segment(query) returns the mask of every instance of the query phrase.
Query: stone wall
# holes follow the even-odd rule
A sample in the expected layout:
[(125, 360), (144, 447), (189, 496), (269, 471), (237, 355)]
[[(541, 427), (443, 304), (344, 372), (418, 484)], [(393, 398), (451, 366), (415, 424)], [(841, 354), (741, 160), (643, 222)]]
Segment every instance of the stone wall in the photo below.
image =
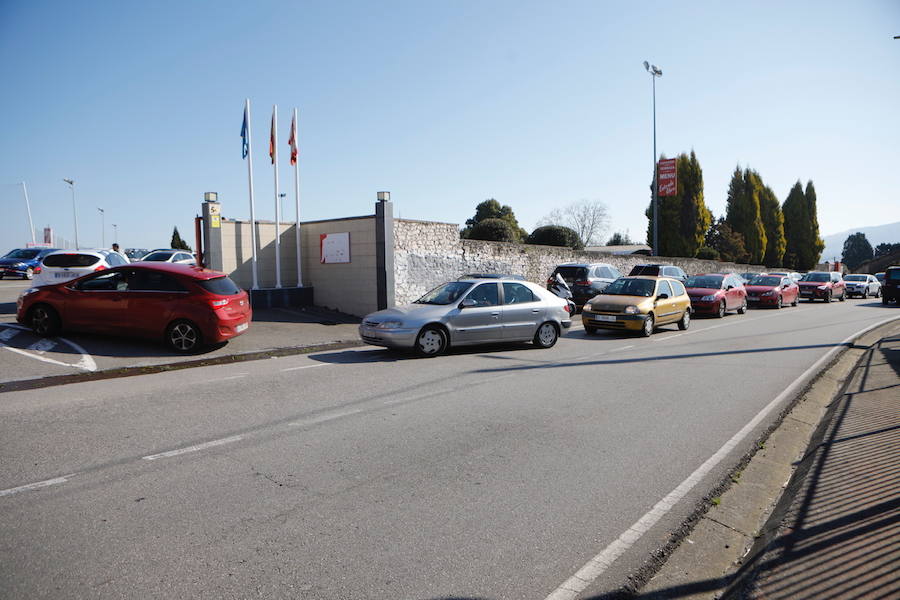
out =
[(575, 252), (567, 248), (459, 239), (459, 225), (454, 224), (394, 219), (395, 300), (397, 305), (407, 304), (439, 284), (467, 273), (503, 273), (523, 275), (527, 280), (543, 285), (556, 266), (568, 262), (599, 262), (612, 264), (626, 275), (634, 265), (651, 262), (668, 263), (679, 266), (689, 274), (712, 272), (762, 272), (765, 267), (686, 258), (654, 257), (635, 255), (615, 255), (597, 252)]

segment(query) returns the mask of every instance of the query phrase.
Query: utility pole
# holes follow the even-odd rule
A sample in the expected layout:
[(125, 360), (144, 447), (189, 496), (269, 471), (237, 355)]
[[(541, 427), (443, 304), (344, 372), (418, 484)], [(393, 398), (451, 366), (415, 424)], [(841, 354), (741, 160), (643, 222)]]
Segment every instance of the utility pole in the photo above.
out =
[(69, 185), (71, 189), (72, 193), (73, 215), (74, 219), (75, 235), (75, 250), (79, 249), (78, 228), (77, 216), (77, 212), (75, 198), (75, 181), (72, 179), (65, 179), (64, 177), (63, 181)]
[(651, 75), (652, 83), (653, 107), (653, 212), (653, 255), (659, 255), (658, 236), (658, 172), (657, 161), (656, 138), (656, 121), (655, 98), (655, 79), (662, 76), (662, 71), (655, 65), (651, 65), (645, 60), (643, 64), (647, 72)]

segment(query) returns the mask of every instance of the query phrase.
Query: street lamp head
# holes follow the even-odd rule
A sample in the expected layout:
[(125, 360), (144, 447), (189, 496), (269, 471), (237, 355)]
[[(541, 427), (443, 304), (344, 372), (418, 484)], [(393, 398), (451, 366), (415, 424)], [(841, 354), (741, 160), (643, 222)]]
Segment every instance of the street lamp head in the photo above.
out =
[(643, 64), (645, 68), (649, 73), (650, 70), (650, 63), (649, 65), (648, 61), (644, 61)]
[(662, 76), (662, 70), (658, 67), (655, 65), (651, 65), (652, 73), (654, 76), (658, 77)]
[(73, 179), (68, 179), (64, 178), (63, 181), (68, 184), (70, 185), (74, 185), (74, 183), (75, 183)]

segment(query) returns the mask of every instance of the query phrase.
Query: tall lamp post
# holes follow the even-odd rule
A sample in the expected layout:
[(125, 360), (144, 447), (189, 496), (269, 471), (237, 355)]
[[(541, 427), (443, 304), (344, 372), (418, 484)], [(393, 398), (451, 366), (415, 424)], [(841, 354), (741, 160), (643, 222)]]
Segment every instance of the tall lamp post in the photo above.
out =
[(653, 246), (652, 250), (654, 255), (658, 255), (658, 185), (657, 162), (656, 137), (656, 122), (655, 99), (655, 79), (662, 76), (662, 69), (645, 61), (644, 60), (643, 64), (648, 73), (651, 75), (653, 95), (653, 167), (654, 171), (653, 178)]
[(65, 179), (64, 177), (63, 181), (68, 184), (71, 188), (72, 194), (73, 212), (75, 232), (75, 242), (76, 250), (79, 249), (78, 230), (77, 213), (75, 199), (75, 181), (72, 179)]
[(103, 208), (98, 207), (97, 209), (101, 215), (101, 248), (105, 247), (105, 212)]
[(114, 239), (113, 243), (117, 243), (117, 224), (111, 224), (111, 225), (114, 230)]

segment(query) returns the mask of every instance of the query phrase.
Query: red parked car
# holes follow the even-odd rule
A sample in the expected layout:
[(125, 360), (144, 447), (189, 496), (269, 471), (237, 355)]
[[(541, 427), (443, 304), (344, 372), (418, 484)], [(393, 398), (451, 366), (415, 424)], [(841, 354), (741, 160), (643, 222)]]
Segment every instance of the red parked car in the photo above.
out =
[(845, 284), (840, 273), (836, 272), (810, 272), (803, 275), (798, 284), (800, 288), (800, 297), (812, 301), (816, 299), (821, 299), (829, 303), (833, 298), (837, 298), (841, 301), (846, 300), (846, 291)]
[(748, 301), (751, 306), (769, 306), (780, 309), (785, 305), (797, 306), (799, 299), (799, 286), (790, 276), (761, 275), (750, 280), (745, 286), (748, 296)]
[(740, 314), (745, 314), (747, 307), (747, 294), (740, 277), (734, 274), (704, 274), (690, 277), (684, 283), (691, 301), (692, 311), (696, 313), (714, 315), (721, 319), (727, 311), (735, 310)]
[(189, 265), (165, 263), (136, 263), (97, 272), (57, 284), (27, 289), (17, 299), (17, 321), (42, 336), (53, 336), (63, 330), (91, 332), (162, 340), (176, 352), (187, 353), (196, 351), (205, 345), (225, 341), (248, 330), (252, 315), (248, 295), (223, 273)]

